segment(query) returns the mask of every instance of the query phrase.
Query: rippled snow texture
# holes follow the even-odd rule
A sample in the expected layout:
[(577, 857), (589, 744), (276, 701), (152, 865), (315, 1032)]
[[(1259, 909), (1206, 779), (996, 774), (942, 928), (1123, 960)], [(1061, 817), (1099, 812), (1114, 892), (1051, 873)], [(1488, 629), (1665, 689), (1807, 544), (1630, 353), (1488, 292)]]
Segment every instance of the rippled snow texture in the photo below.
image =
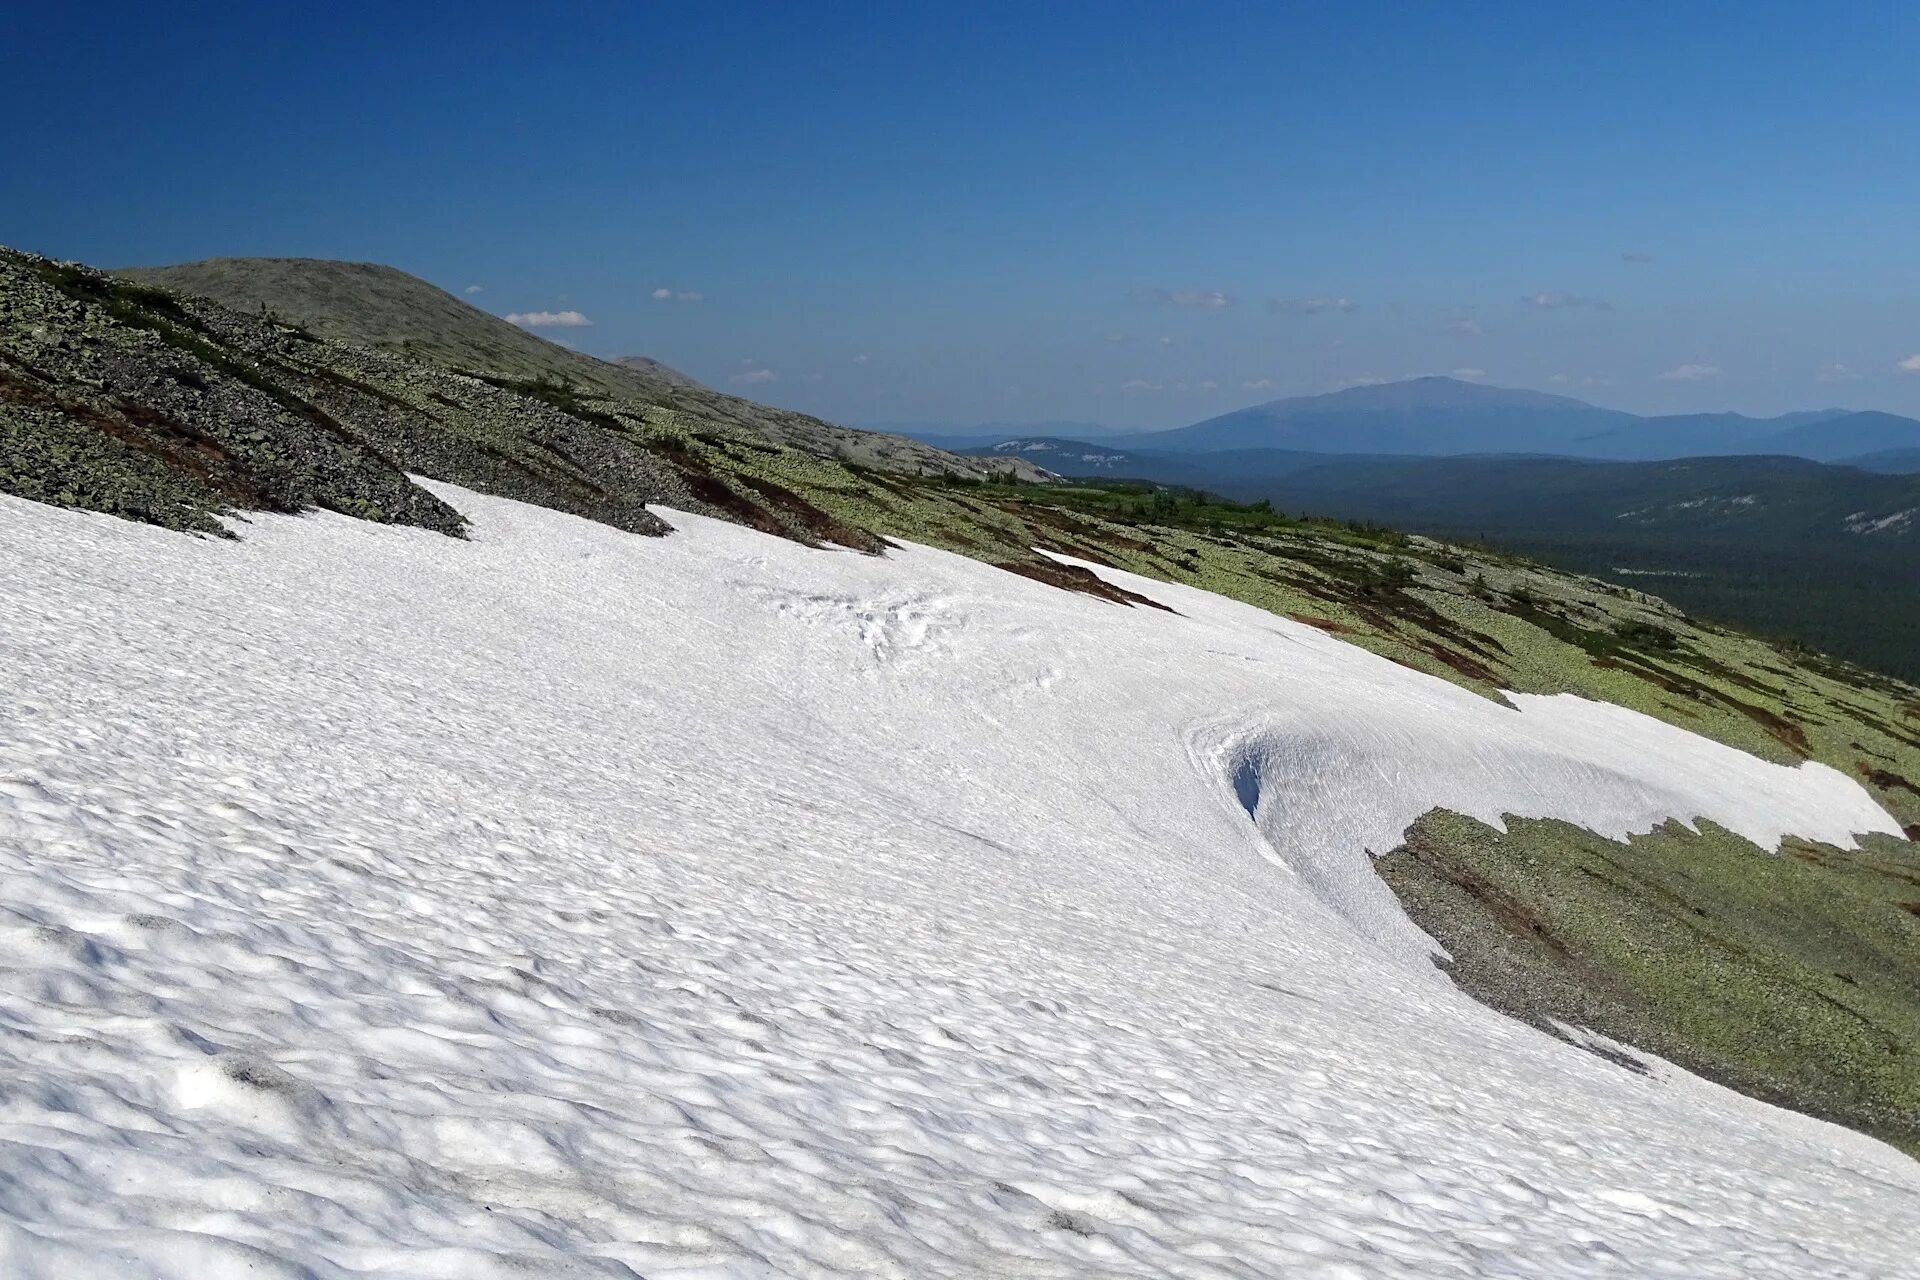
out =
[(475, 520), (472, 543), (324, 515), (258, 518), (226, 544), (0, 498), (0, 1270), (7, 1277), (510, 1277), (1573, 1275), (1891, 1275), (1913, 1265), (1919, 1166), (1865, 1139), (1746, 1100), (1668, 1069), (1643, 1078), (1491, 1013), (1451, 989), (1365, 864), (1425, 807), (1570, 816), (1612, 833), (1696, 812), (1765, 839), (1891, 827), (1859, 787), (1826, 769), (1777, 769), (1626, 712), (1558, 698), (1504, 708), (1269, 615), (1194, 591), (1113, 575), (1180, 612), (1122, 608), (919, 547), (876, 558), (801, 547), (693, 516), (659, 541), (436, 485)]

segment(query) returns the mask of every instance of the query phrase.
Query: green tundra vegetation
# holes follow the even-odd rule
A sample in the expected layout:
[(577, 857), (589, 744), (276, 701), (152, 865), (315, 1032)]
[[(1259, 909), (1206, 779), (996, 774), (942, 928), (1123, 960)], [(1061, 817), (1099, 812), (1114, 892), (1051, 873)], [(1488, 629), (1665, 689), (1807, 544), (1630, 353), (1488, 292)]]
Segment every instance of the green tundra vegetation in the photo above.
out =
[[(1655, 596), (1470, 543), (1450, 543), (1369, 524), (1304, 518), (1199, 492), (1113, 482), (1061, 483), (1026, 465), (907, 447), (670, 380), (578, 374), (583, 357), (524, 334), (496, 335), (493, 320), (409, 277), (361, 334), (357, 311), (328, 301), (353, 288), (293, 289), (283, 262), (263, 307), (243, 307), (245, 270), (223, 264), (221, 302), (0, 250), (0, 492), (206, 535), (231, 536), (249, 512), (319, 509), (461, 535), (463, 520), (409, 477), (416, 474), (542, 505), (647, 535), (670, 529), (650, 504), (717, 516), (798, 541), (884, 554), (893, 540), (913, 540), (1132, 608), (1149, 595), (1041, 553), (1210, 590), (1322, 630), (1495, 700), (1507, 691), (1574, 694), (1621, 704), (1780, 763), (1818, 761), (1854, 776), (1904, 825), (1909, 840), (1874, 839), (1860, 852), (1791, 844), (1780, 853), (1678, 828), (1613, 843), (1562, 824), (1510, 821), (1505, 834), (1444, 814), (1430, 815), (1378, 864), (1416, 920), (1451, 953), (1454, 977), (1482, 998), (1545, 1026), (1582, 1025), (1745, 1090), (1916, 1147), (1913, 1041), (1920, 1022), (1920, 688), (1786, 642), (1769, 641), (1685, 613)], [(436, 296), (416, 341), (403, 321), (422, 289)]]
[(1469, 993), (1576, 1043), (1589, 1042), (1564, 1028), (1583, 1028), (1661, 1056), (1749, 1095), (1857, 1128), (1920, 1156), (1920, 845), (1872, 835), (1855, 851), (1789, 839), (1777, 855), (1703, 821), (1696, 832), (1678, 823), (1617, 843), (1561, 821), (1508, 819), (1504, 833), (1459, 815), (1435, 811), (1408, 831), (1405, 845), (1375, 863), (1415, 920), (1449, 951), (1443, 967)]

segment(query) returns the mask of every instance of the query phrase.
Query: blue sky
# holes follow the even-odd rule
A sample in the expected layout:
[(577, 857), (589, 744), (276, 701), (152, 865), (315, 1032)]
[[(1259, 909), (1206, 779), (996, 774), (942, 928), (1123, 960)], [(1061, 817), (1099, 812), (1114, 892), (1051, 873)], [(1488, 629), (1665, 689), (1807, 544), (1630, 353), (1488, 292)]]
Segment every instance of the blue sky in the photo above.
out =
[(1833, 404), (1919, 412), (1920, 287), (1920, 94), (1912, 71), (1920, 9), (1910, 5), (971, 5), (35, 5), (11, 14), (0, 66), (15, 106), (0, 121), (0, 243), (115, 266), (245, 253), (387, 261), (506, 315), (577, 314), (592, 323), (539, 331), (599, 355), (649, 353), (718, 386), (850, 421), (1078, 420), (1172, 426), (1263, 399), (1430, 372), (1558, 391), (1629, 409), (1776, 411)]

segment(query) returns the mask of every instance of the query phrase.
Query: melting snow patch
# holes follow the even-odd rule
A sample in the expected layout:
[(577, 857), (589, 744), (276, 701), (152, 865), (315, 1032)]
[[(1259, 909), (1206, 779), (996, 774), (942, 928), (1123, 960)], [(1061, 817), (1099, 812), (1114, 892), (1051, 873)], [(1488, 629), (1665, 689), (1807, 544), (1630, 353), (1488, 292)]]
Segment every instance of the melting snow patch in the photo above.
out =
[(1612, 834), (1702, 815), (1761, 840), (1893, 829), (1861, 788), (1829, 769), (1774, 767), (1625, 711), (1567, 698), (1516, 698), (1505, 708), (1254, 608), (1094, 567), (1179, 612), (1126, 608), (919, 547), (871, 557), (820, 552), (689, 515), (659, 540), (434, 485), (474, 521), (471, 542), (324, 515), (253, 518), (236, 545), (0, 498), (0, 1274), (12, 1277), (785, 1276), (1862, 1275), (1913, 1268), (1915, 1165), (1866, 1139), (1735, 1096), (1666, 1068), (1641, 1076), (1482, 1008), (1444, 982), (1366, 862), (1425, 808), (1567, 817)]

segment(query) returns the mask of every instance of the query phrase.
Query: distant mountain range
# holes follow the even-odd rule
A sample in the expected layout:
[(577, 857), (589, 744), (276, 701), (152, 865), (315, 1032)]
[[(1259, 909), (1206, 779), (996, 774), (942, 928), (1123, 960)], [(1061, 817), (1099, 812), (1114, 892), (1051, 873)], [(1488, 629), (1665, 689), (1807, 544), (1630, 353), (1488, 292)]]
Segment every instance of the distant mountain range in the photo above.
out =
[(1920, 473), (1920, 448), (1896, 448), (1846, 459), (1845, 464), (1865, 470), (1885, 473), (1902, 474)]
[(1251, 449), (1275, 449), (1316, 453), (1439, 456), (1467, 454), (1538, 454), (1634, 461), (1681, 457), (1776, 454), (1831, 462), (1890, 451), (1920, 449), (1920, 421), (1886, 413), (1825, 409), (1759, 418), (1730, 413), (1647, 417), (1595, 406), (1569, 397), (1484, 385), (1446, 377), (1426, 377), (1408, 381), (1351, 388), (1323, 395), (1277, 400), (1228, 413), (1186, 427), (1126, 436), (1125, 448), (1137, 452), (1179, 454)]

